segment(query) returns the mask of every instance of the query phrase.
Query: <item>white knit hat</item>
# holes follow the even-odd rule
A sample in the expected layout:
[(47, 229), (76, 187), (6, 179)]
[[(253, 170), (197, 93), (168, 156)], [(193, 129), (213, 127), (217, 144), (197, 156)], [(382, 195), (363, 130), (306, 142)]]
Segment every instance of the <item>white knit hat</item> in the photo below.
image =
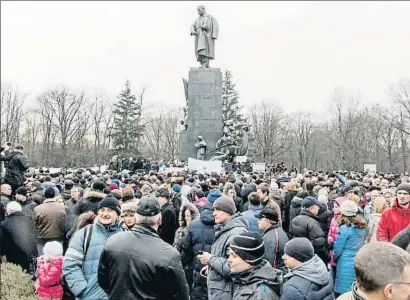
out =
[(340, 209), (342, 215), (348, 217), (355, 217), (358, 211), (358, 206), (354, 201), (350, 200), (346, 200), (341, 204)]
[(46, 260), (52, 259), (62, 255), (63, 253), (63, 248), (61, 243), (56, 241), (51, 241), (53, 242), (47, 242), (44, 247), (43, 250), (44, 256)]

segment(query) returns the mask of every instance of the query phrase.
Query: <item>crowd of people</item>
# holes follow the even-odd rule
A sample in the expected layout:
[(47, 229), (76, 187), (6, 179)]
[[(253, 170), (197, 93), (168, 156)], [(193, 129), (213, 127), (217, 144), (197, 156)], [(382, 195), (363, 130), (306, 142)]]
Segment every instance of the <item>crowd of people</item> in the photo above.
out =
[(404, 300), (410, 297), (410, 182), (408, 175), (353, 173), (347, 174), (307, 171), (302, 174), (291, 172), (244, 173), (239, 170), (217, 174), (202, 174), (192, 171), (121, 173), (111, 169), (101, 173), (84, 169), (51, 175), (37, 174), (25, 175), (26, 167), (21, 147), (16, 154), (3, 156), (2, 160), (21, 171), (7, 174), (0, 188), (0, 251), (2, 261), (17, 264), (32, 277), (38, 296), (47, 299), (70, 299), (99, 300), (107, 299), (250, 300), (321, 300), (340, 299)]

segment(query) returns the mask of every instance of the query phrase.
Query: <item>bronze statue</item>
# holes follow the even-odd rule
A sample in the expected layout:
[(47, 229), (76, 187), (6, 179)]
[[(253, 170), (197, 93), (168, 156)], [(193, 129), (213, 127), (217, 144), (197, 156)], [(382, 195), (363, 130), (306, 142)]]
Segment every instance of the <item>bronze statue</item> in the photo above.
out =
[(201, 64), (201, 68), (209, 68), (209, 60), (215, 59), (215, 41), (218, 37), (219, 29), (219, 25), (214, 17), (206, 13), (205, 6), (201, 5), (197, 8), (199, 16), (191, 26), (191, 35), (195, 35), (195, 53), (197, 60)]
[(207, 149), (207, 145), (205, 141), (202, 136), (198, 136), (198, 139), (195, 145), (195, 146), (197, 149), (197, 159), (200, 160), (205, 160), (206, 151)]

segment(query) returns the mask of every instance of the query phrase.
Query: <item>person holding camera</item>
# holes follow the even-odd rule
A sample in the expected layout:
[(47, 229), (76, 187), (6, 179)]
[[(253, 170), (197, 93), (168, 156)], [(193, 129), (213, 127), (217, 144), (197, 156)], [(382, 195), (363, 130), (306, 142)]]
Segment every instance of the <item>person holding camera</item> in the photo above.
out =
[(6, 155), (0, 157), (0, 161), (6, 161), (6, 173), (4, 178), (4, 182), (8, 184), (12, 187), (12, 194), (14, 195), (17, 188), (24, 185), (25, 179), (25, 171), (27, 171), (29, 167), (28, 159), (23, 153), (24, 149), (22, 145), (16, 145), (13, 151), (8, 151), (11, 145), (8, 141), (2, 148), (6, 153)]

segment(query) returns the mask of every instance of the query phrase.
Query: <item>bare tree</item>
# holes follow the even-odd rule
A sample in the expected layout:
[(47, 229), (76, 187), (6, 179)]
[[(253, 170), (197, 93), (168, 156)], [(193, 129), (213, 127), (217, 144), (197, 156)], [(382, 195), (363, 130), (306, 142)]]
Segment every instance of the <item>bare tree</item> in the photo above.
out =
[(27, 95), (21, 91), (21, 89), (8, 83), (2, 83), (1, 86), (0, 113), (0, 142), (1, 146), (4, 142), (9, 142), (14, 143), (19, 142), (19, 136), (20, 128), (22, 121), (22, 109), (24, 101)]
[(299, 113), (292, 114), (291, 117), (290, 127), (295, 138), (296, 143), (295, 144), (299, 165), (299, 170), (310, 167), (310, 159), (313, 155), (312, 149), (312, 145), (313, 139), (312, 134), (314, 130), (314, 124), (312, 115), (310, 113), (302, 112), (297, 112)]
[(253, 105), (250, 110), (251, 135), (253, 136), (253, 140), (251, 146), (255, 151), (256, 158), (260, 161), (272, 163), (276, 161), (286, 152), (290, 149), (292, 145), (291, 133), (287, 130), (286, 125), (287, 120), (282, 108), (274, 103), (263, 101), (262, 103)]

